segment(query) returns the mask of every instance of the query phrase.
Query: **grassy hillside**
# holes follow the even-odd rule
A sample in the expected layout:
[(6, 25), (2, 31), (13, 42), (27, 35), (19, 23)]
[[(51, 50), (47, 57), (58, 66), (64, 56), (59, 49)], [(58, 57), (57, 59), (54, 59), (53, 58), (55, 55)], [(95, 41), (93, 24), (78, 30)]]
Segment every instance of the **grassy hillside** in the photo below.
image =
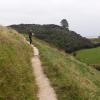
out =
[(50, 46), (46, 43), (42, 41), (35, 38), (33, 38), (33, 43), (39, 48), (40, 54), (41, 59), (45, 74), (46, 74), (51, 81), (51, 84), (54, 88), (57, 94), (58, 98), (58, 100), (100, 100), (100, 75), (99, 71), (96, 70), (92, 68), (85, 65), (86, 64), (81, 63), (75, 59), (71, 56), (67, 54), (62, 51), (59, 51), (55, 48)]
[(36, 95), (36, 91), (37, 91), (32, 72), (32, 68), (31, 64), (30, 59), (32, 56), (32, 50), (29, 45), (25, 43), (22, 36), (15, 31), (11, 29), (10, 29), (0, 26), (0, 100), (37, 100)]
[(88, 64), (100, 64), (100, 47), (95, 48), (91, 49), (81, 50), (77, 52), (77, 56), (76, 56), (79, 60)]
[(48, 25), (44, 25), (28, 24), (22, 24), (18, 25), (11, 25), (10, 27), (14, 28), (15, 29), (19, 32), (21, 33), (25, 33), (27, 34), (31, 29), (33, 33), (34, 32), (36, 37), (38, 37), (38, 38), (43, 40), (49, 43), (54, 45), (60, 49), (62, 49), (67, 52), (71, 52), (82, 49), (83, 48), (89, 48), (94, 47), (94, 45), (90, 40), (85, 38), (81, 36), (75, 32), (67, 29), (65, 29), (60, 26), (52, 24)]

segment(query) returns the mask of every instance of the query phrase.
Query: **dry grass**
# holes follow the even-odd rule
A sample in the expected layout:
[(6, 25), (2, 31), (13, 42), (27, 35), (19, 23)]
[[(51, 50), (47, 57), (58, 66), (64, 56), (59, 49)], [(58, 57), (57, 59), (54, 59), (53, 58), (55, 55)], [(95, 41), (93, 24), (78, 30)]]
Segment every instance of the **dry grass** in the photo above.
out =
[(22, 36), (15, 31), (9, 28), (7, 28), (0, 26), (0, 100), (37, 100), (36, 93), (37, 89), (35, 84), (34, 77), (32, 73), (31, 59), (32, 55), (32, 49), (24, 40)]

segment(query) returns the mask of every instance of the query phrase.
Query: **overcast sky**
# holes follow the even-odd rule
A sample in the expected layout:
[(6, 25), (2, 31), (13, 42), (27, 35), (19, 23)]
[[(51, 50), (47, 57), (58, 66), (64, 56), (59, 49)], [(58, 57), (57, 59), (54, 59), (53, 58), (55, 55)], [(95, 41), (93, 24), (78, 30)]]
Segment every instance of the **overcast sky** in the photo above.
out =
[(2, 25), (17, 24), (24, 23), (41, 24), (56, 24), (60, 25), (60, 20), (64, 18), (68, 20), (70, 28), (70, 29), (75, 31), (80, 34), (84, 36), (89, 36), (91, 37), (100, 35), (100, 0), (0, 0), (0, 24)]

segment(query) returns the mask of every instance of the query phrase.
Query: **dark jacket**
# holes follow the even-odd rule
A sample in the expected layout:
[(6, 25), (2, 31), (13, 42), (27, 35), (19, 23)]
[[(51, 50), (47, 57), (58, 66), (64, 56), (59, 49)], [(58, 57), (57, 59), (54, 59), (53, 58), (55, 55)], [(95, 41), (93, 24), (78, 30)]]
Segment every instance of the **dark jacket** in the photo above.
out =
[(33, 37), (32, 36), (32, 32), (29, 32), (29, 38)]

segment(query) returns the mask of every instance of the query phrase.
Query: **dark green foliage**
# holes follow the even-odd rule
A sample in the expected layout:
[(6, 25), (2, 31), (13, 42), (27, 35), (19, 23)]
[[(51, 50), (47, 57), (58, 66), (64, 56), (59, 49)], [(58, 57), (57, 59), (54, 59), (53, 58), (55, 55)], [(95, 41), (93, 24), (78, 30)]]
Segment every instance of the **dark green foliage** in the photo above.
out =
[(62, 19), (60, 23), (62, 24), (60, 25), (64, 28), (67, 28), (68, 30), (69, 25), (67, 20), (66, 19)]
[(73, 31), (67, 30), (69, 29), (64, 29), (64, 28), (57, 25), (52, 25), (54, 24), (48, 25), (43, 25), (27, 24), (22, 24), (18, 25), (15, 25), (9, 26), (17, 30), (18, 32), (23, 33), (29, 33), (27, 32), (31, 29), (35, 34), (35, 36), (43, 40), (52, 44), (56, 46), (60, 49), (64, 49), (65, 51), (70, 53), (71, 52), (81, 49), (86, 48), (90, 48), (94, 46), (91, 41), (81, 36)]

